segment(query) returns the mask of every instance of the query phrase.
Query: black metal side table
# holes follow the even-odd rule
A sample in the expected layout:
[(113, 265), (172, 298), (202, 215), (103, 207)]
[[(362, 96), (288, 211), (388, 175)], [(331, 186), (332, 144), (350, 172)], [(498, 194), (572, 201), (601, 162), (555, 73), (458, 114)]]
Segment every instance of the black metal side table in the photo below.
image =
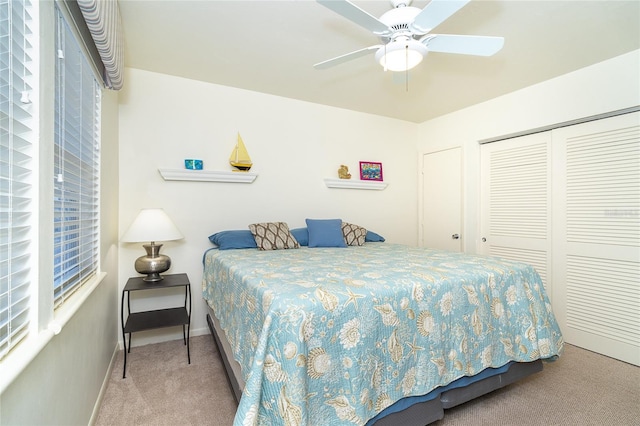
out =
[[(123, 378), (126, 377), (127, 354), (131, 348), (131, 333), (139, 331), (182, 325), (184, 343), (187, 347), (188, 364), (190, 364), (189, 335), (191, 308), (191, 297), (190, 282), (186, 273), (178, 274), (163, 275), (164, 279), (158, 282), (145, 282), (142, 277), (135, 277), (129, 278), (122, 292), (121, 307), (122, 332), (124, 348), (124, 355)], [(130, 303), (130, 295), (133, 291), (169, 288), (185, 286), (184, 306), (165, 309), (135, 312), (131, 312)], [(126, 306), (127, 315), (125, 319), (125, 295), (126, 297)], [(128, 333), (129, 341), (128, 346), (126, 337)]]

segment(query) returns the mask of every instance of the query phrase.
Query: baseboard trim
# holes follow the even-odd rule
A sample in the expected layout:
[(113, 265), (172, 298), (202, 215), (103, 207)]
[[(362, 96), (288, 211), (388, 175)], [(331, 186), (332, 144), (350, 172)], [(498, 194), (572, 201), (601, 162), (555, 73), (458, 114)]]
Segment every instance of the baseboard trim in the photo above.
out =
[(91, 416), (88, 423), (89, 426), (93, 426), (96, 422), (109, 381), (115, 364), (120, 347), (119, 343), (116, 343), (110, 362), (101, 387), (95, 403), (93, 409)]
[[(176, 333), (169, 333), (160, 329), (137, 333), (140, 336), (134, 336), (132, 348), (144, 346), (152, 344), (162, 343), (175, 340), (183, 340), (181, 327)], [(189, 334), (190, 337), (194, 337), (209, 334), (209, 329), (205, 326), (197, 329), (191, 328)], [(122, 334), (119, 337), (118, 346), (119, 350), (123, 350)], [(145, 335), (141, 334), (143, 333), (148, 333)], [(152, 335), (154, 332), (158, 333)]]

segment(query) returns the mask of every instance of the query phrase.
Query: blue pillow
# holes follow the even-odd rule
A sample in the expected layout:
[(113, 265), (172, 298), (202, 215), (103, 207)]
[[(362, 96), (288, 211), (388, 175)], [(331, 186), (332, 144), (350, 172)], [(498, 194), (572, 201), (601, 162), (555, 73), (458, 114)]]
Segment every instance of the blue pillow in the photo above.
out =
[(309, 238), (309, 236), (307, 228), (297, 228), (295, 229), (291, 229), (290, 232), (298, 242), (301, 246), (308, 246)]
[(219, 250), (254, 248), (258, 248), (253, 235), (250, 230), (229, 230), (227, 231), (222, 231), (209, 236), (210, 242), (218, 246)]
[(326, 219), (322, 220), (310, 219), (306, 219), (306, 221), (309, 237), (308, 247), (347, 247), (342, 230), (342, 219)]
[(365, 242), (384, 242), (385, 238), (380, 235), (376, 233), (371, 231), (367, 231), (365, 238)]

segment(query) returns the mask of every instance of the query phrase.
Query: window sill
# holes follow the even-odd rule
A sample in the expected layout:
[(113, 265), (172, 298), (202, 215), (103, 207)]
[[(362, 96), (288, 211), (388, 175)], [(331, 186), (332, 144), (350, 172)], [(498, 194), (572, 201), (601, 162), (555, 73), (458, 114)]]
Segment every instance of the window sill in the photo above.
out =
[(61, 307), (54, 314), (54, 319), (48, 324), (47, 328), (36, 333), (32, 333), (16, 346), (0, 363), (0, 396), (11, 384), (24, 370), (29, 364), (42, 350), (62, 329), (80, 308), (87, 299), (104, 279), (108, 275), (104, 272), (99, 272), (96, 277), (85, 284)]

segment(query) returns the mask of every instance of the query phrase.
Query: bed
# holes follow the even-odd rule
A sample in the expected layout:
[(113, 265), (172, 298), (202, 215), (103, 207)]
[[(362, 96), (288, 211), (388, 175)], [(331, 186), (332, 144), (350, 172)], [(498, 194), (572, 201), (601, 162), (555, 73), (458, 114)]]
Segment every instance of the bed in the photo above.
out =
[(531, 266), (509, 260), (383, 243), (368, 242), (340, 247), (302, 246), (284, 250), (258, 250), (254, 248), (230, 250), (210, 249), (204, 254), (203, 296), (209, 306), (208, 321), (227, 370), (229, 382), (239, 403), (234, 425), (423, 425), (442, 418), (445, 410), (541, 370), (541, 360), (552, 360), (561, 354), (563, 339), (539, 276)]

